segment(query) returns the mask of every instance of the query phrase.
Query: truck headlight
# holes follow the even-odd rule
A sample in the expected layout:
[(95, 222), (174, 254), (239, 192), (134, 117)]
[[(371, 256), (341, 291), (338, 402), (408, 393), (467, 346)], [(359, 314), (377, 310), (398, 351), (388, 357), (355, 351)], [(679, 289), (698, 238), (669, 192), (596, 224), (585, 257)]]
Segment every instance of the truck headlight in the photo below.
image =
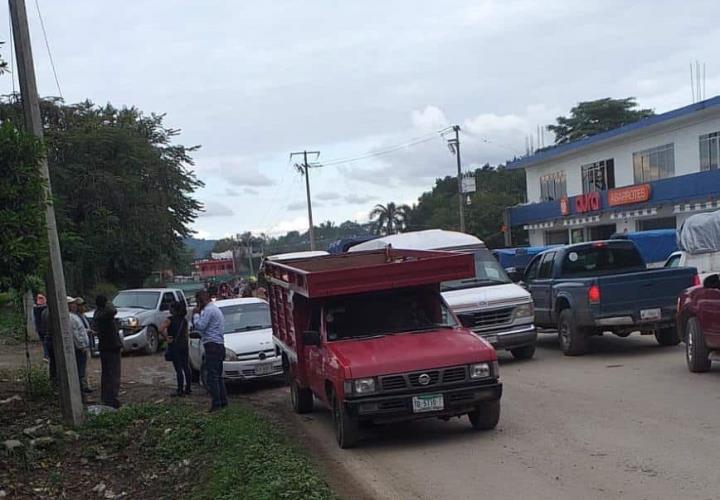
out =
[(375, 393), (376, 389), (376, 384), (374, 378), (361, 378), (353, 381), (352, 387), (354, 393), (359, 395)]
[(488, 363), (478, 363), (476, 364), (470, 365), (470, 379), (476, 379), (487, 378), (491, 376), (492, 372), (491, 365)]
[(238, 360), (237, 355), (235, 352), (230, 349), (226, 348), (225, 351), (225, 361), (236, 361)]
[(139, 324), (138, 318), (134, 317), (128, 317), (123, 320), (121, 324), (125, 327), (132, 328), (136, 328), (140, 325)]
[(530, 302), (525, 304), (519, 305), (515, 310), (515, 319), (527, 319), (534, 320), (534, 309), (533, 304), (534, 303)]

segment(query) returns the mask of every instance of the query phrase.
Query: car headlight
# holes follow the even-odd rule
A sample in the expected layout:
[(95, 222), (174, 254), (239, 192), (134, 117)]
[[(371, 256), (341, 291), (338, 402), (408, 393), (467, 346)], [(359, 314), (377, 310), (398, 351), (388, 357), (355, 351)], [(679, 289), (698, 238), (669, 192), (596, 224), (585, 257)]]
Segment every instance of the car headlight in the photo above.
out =
[(492, 375), (492, 369), (490, 363), (478, 363), (470, 365), (470, 379), (476, 379), (487, 378)]
[(515, 308), (515, 319), (525, 318), (534, 319), (534, 311), (533, 302), (528, 302), (530, 303), (523, 304)]
[(374, 378), (362, 378), (353, 380), (351, 385), (353, 393), (358, 395), (373, 394), (376, 390), (376, 384)]
[(122, 326), (130, 328), (136, 328), (139, 326), (139, 322), (138, 318), (134, 317), (129, 317), (122, 320)]
[(225, 361), (236, 361), (238, 360), (237, 355), (235, 352), (230, 349), (226, 348), (225, 351)]

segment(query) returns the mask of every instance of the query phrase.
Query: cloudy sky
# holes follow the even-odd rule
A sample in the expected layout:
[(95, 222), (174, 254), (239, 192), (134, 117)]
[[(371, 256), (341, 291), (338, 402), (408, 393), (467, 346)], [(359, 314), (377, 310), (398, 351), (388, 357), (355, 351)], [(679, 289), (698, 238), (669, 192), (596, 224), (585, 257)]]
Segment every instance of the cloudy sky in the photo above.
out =
[[(137, 106), (145, 111), (167, 113), (166, 124), (182, 130), (181, 143), (200, 146), (194, 169), (207, 186), (196, 195), (207, 207), (194, 226), (199, 236), (215, 238), (248, 230), (275, 234), (306, 227), (304, 179), (294, 171), (288, 153), (305, 149), (320, 151), (325, 167), (311, 170), (315, 221), (365, 220), (374, 203), (415, 201), (418, 195), (431, 187), (435, 178), (454, 173), (454, 161), (437, 130), (455, 123), (462, 127), (463, 159), (466, 166), (502, 162), (525, 151), (525, 138), (583, 99), (636, 96), (641, 105), (661, 112), (690, 103), (689, 62), (707, 62), (706, 96), (720, 94), (719, 28), (720, 1), (570, 0), (381, 1), (245, 2), (198, 0), (107, 1), (87, 0), (39, 0), (63, 95), (69, 103), (89, 98), (95, 102)], [(58, 95), (33, 0), (27, 1), (41, 95)], [(340, 163), (334, 160), (358, 157), (369, 151), (390, 149), (392, 153)], [(10, 77), (0, 79), (3, 94), (13, 89)], [(7, 10), (3, 9), (4, 34), (8, 38)]]

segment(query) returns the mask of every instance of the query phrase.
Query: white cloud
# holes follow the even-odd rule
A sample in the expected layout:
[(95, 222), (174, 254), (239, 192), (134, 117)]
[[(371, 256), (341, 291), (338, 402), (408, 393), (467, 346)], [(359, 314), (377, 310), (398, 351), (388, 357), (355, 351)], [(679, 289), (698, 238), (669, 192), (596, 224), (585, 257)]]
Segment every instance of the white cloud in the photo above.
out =
[[(285, 208), (289, 211), (307, 210), (307, 201), (296, 201), (289, 203)], [(324, 205), (322, 202), (313, 201), (312, 206), (313, 209), (323, 207)]]
[(212, 201), (203, 202), (204, 211), (199, 214), (198, 218), (221, 217), (231, 216), (234, 215), (234, 211), (229, 207), (217, 201), (211, 200)]
[[(275, 185), (277, 182), (258, 170), (257, 167), (246, 166), (241, 169), (235, 168), (223, 169), (223, 178), (231, 184), (238, 186), (266, 187)], [(225, 167), (229, 167), (227, 164)]]
[(239, 192), (233, 188), (229, 187), (228, 186), (225, 190), (225, 195), (230, 196), (238, 196), (239, 194)]
[(376, 199), (378, 197), (371, 195), (348, 194), (343, 198), (344, 202), (348, 204), (364, 204)]
[(422, 133), (432, 133), (448, 126), (448, 121), (443, 111), (436, 106), (428, 105), (422, 110), (416, 110), (412, 112), (412, 126), (418, 131)]
[(256, 189), (250, 188), (251, 187), (246, 187), (243, 189), (243, 193), (250, 195), (258, 195), (259, 193), (260, 192)]

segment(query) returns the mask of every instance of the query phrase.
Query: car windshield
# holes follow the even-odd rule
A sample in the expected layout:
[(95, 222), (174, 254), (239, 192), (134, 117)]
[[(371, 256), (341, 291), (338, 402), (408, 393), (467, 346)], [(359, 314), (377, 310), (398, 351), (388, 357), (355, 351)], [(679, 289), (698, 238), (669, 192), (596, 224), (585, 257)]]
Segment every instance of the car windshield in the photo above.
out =
[(329, 301), (325, 309), (325, 319), (328, 340), (332, 341), (353, 338), (371, 337), (399, 333), (415, 333), (455, 327), (457, 323), (437, 290), (412, 288), (347, 296)]
[(598, 244), (577, 248), (571, 248), (565, 255), (562, 265), (562, 275), (569, 276), (596, 275), (645, 267), (639, 252), (633, 243), (625, 245), (612, 245)]
[(114, 306), (117, 308), (137, 308), (151, 310), (156, 308), (160, 296), (160, 292), (138, 291), (128, 291), (118, 293), (112, 301)]
[(271, 324), (269, 308), (266, 303), (249, 303), (224, 306), (219, 307), (224, 317), (224, 334), (228, 334), (249, 331), (271, 328)]
[(499, 263), (487, 249), (483, 248), (473, 251), (476, 272), (475, 277), (459, 280), (444, 282), (441, 287), (442, 291), (448, 291), (511, 283), (510, 279), (505, 271)]

